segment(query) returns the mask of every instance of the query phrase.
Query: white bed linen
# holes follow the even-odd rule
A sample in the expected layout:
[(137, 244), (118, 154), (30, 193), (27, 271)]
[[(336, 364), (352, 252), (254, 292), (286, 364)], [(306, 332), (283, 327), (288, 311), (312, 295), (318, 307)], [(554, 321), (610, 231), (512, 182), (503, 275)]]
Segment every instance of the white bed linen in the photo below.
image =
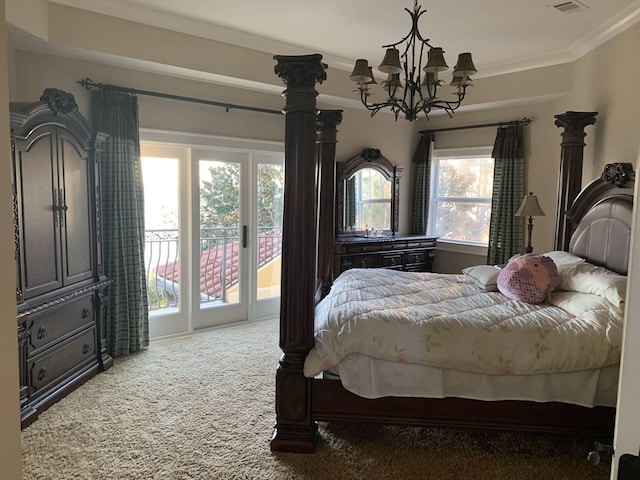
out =
[(616, 407), (619, 364), (599, 369), (568, 373), (541, 375), (508, 376), (476, 374), (414, 364), (400, 364), (353, 353), (343, 360), (334, 370), (336, 377), (329, 372), (327, 378), (339, 378), (345, 389), (366, 398), (377, 398), (393, 396), (439, 398), (452, 397), (491, 401), (500, 400), (525, 400), (541, 402), (555, 401), (589, 407), (598, 406)]
[[(364, 397), (396, 396), (463, 397), (487, 400), (508, 399), (526, 399), (538, 401), (560, 401), (590, 406), (614, 404), (622, 325), (622, 312), (605, 299), (591, 294), (560, 292), (552, 296), (553, 305), (530, 305), (508, 299), (499, 293), (485, 293), (463, 275), (443, 275), (399, 272), (381, 269), (353, 269), (342, 274), (336, 281), (330, 295), (321, 302), (316, 310), (316, 343), (305, 362), (305, 375), (312, 377), (324, 370), (332, 370), (340, 375), (345, 388)], [(423, 304), (428, 304), (428, 313), (425, 317)]]

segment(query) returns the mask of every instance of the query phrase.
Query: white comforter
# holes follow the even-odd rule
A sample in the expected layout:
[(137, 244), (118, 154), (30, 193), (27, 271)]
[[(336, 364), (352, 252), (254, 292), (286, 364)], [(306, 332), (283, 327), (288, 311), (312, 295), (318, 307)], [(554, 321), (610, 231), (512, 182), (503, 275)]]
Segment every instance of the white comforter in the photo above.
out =
[(400, 272), (383, 269), (352, 269), (342, 273), (335, 282), (330, 293), (316, 308), (315, 327), (315, 345), (306, 358), (304, 372), (309, 378), (335, 366), (343, 359), (354, 352), (395, 362), (420, 364), (473, 373), (508, 375), (526, 375), (569, 372), (593, 369), (619, 363), (623, 314), (621, 310), (601, 296), (572, 292), (558, 292), (551, 295), (551, 303), (532, 305), (512, 300), (497, 292), (484, 292), (463, 275)]

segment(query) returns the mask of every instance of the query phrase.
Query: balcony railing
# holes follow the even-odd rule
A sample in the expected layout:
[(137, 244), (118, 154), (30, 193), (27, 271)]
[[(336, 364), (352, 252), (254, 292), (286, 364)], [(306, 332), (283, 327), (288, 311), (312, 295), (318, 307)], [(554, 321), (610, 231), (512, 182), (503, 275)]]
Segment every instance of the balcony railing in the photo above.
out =
[[(238, 282), (239, 266), (240, 241), (237, 227), (201, 227), (199, 288), (201, 304), (209, 304), (222, 303), (226, 301), (228, 289), (232, 287)], [(154, 229), (145, 231), (145, 259), (148, 288), (149, 309), (151, 312), (167, 309), (177, 308), (181, 292), (179, 245), (178, 229)], [(280, 227), (258, 227), (258, 269), (281, 255), (282, 241), (282, 232)], [(185, 275), (191, 270), (187, 268)]]

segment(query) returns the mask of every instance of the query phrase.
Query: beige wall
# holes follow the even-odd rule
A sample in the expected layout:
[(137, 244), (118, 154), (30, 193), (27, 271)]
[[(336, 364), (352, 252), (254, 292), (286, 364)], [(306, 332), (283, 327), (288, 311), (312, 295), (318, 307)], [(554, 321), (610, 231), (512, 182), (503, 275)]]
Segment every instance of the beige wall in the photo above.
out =
[(0, 228), (0, 265), (4, 266), (4, 275), (0, 276), (0, 351), (0, 465), (2, 478), (8, 480), (18, 480), (22, 477), (21, 470), (21, 452), (18, 385), (18, 367), (16, 323), (15, 283), (14, 268), (15, 262), (14, 255), (15, 249), (12, 229), (5, 227), (13, 224), (9, 131), (8, 114), (9, 86), (5, 15), (5, 0), (0, 0), (0, 142), (2, 146), (0, 152), (0, 219), (5, 228)]
[(460, 273), (465, 267), (486, 264), (486, 254), (478, 254), (480, 255), (453, 252), (441, 249), (438, 249), (434, 258), (433, 271), (439, 273), (452, 273), (450, 274)]

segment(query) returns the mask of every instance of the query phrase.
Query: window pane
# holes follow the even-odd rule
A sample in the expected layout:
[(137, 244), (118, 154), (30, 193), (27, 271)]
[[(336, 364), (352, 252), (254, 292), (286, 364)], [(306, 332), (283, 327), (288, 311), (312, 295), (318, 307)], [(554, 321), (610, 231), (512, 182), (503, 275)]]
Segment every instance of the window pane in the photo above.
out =
[(439, 159), (439, 170), (437, 179), (435, 196), (442, 197), (483, 198), (490, 198), (492, 194), (493, 174), (493, 158), (454, 158), (450, 159)]
[(437, 202), (435, 210), (436, 212), (436, 233), (442, 238), (455, 240), (488, 243), (490, 214), (492, 206), (488, 203), (470, 202)]

